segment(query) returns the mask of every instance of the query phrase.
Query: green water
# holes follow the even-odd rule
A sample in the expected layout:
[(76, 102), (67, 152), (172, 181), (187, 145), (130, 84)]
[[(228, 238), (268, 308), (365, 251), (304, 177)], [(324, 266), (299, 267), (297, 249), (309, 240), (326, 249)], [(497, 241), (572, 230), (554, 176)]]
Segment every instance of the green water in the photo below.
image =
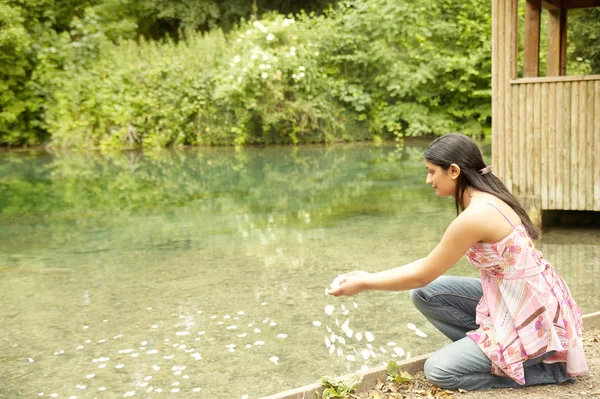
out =
[[(0, 315), (0, 398), (75, 397), (79, 398), (148, 397), (255, 398), (314, 382), (322, 375), (336, 375), (432, 351), (447, 342), (413, 308), (406, 293), (365, 293), (345, 299), (327, 297), (323, 290), (337, 274), (358, 268), (377, 272), (427, 255), (455, 214), (452, 200), (437, 198), (426, 183), (422, 154), (425, 142), (414, 141), (402, 147), (361, 145), (251, 148), (237, 152), (232, 149), (198, 149), (105, 155), (90, 153), (0, 152)], [(546, 232), (539, 246), (565, 278), (585, 312), (599, 310), (600, 233), (596, 230), (559, 229)], [(462, 261), (450, 273), (476, 276), (478, 272)], [(331, 353), (324, 340), (332, 334), (346, 338)], [(413, 323), (429, 336), (419, 337), (406, 324)], [(347, 319), (353, 332), (352, 339), (341, 328)], [(399, 358), (393, 350), (392, 342), (405, 353)], [(326, 305), (334, 305), (333, 315), (325, 314)], [(366, 337), (367, 330), (375, 338), (370, 342)]]

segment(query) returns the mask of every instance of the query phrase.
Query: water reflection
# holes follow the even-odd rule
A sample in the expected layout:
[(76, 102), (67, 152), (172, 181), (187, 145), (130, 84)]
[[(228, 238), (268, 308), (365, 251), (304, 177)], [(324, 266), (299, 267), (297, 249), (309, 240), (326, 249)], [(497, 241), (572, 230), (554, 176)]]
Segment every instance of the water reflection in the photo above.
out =
[[(446, 342), (409, 303), (408, 293), (365, 293), (353, 298), (330, 298), (323, 291), (336, 275), (351, 269), (382, 270), (422, 257), (433, 247), (453, 216), (453, 202), (437, 199), (425, 182), (421, 155), (425, 143), (417, 142), (403, 147), (358, 145), (319, 147), (248, 149), (238, 152), (226, 148), (101, 155), (90, 153), (0, 153), (0, 292), (3, 333), (0, 350), (1, 397), (114, 397), (168, 395), (187, 397), (256, 397), (316, 381), (320, 375), (332, 375), (372, 367), (393, 358), (402, 359), (432, 350)], [(598, 310), (598, 282), (588, 277), (599, 269), (599, 238), (594, 231), (577, 231), (557, 230), (546, 233), (539, 246), (565, 277), (585, 311)], [(476, 271), (462, 261), (454, 269), (455, 274), (476, 275)]]

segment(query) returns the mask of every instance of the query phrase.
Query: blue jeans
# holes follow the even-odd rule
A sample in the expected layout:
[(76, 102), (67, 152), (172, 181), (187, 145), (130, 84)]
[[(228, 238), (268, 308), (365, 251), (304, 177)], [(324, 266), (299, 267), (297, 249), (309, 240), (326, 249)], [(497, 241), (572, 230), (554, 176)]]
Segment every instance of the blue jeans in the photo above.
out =
[(515, 388), (541, 384), (558, 384), (575, 379), (567, 375), (564, 363), (546, 364), (541, 362), (553, 353), (548, 353), (537, 358), (527, 360), (524, 364), (526, 381), (524, 385), (520, 385), (510, 378), (497, 376), (491, 373), (491, 362), (472, 339), (466, 336), (466, 332), (479, 328), (475, 321), (476, 307), (482, 295), (481, 280), (474, 278), (442, 276), (426, 286), (410, 292), (411, 299), (417, 308), (436, 328), (454, 342), (432, 354), (425, 363), (424, 369), (425, 375), (431, 383), (445, 389), (454, 389), (477, 390), (493, 388)]

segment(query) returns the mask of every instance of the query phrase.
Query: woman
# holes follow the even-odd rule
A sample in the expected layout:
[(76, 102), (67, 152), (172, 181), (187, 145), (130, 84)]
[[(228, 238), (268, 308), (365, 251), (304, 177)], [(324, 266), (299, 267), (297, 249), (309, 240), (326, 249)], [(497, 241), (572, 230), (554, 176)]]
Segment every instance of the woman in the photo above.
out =
[[(448, 134), (434, 140), (425, 152), (426, 181), (440, 197), (454, 196), (458, 215), (447, 229), (438, 245), (424, 258), (398, 268), (371, 274), (363, 271), (351, 272), (338, 279), (330, 294), (335, 296), (354, 295), (366, 290), (409, 290), (414, 304), (430, 322), (453, 342), (430, 356), (424, 366), (425, 375), (434, 384), (442, 388), (474, 390), (493, 388), (520, 387), (539, 384), (563, 383), (588, 370), (582, 344), (582, 323), (581, 312), (564, 281), (533, 245), (532, 240), (539, 238), (539, 232), (517, 200), (484, 162), (481, 151), (473, 140), (461, 134)], [(441, 276), (466, 253), (469, 263), (480, 269), (481, 279), (446, 276)]]

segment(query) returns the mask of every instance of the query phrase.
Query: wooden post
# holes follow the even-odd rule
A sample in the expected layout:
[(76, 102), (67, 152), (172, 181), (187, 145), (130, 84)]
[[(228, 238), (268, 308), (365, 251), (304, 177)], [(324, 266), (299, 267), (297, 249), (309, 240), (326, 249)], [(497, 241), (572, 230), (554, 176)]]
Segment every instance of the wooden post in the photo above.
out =
[(548, 51), (547, 72), (547, 76), (564, 76), (566, 73), (566, 18), (567, 10), (564, 8), (559, 8), (557, 9), (549, 9), (548, 12), (549, 17), (548, 24)]
[(541, 0), (526, 0), (525, 19), (524, 67), (524, 77), (537, 77), (539, 74), (539, 59), (540, 37), (541, 13)]

